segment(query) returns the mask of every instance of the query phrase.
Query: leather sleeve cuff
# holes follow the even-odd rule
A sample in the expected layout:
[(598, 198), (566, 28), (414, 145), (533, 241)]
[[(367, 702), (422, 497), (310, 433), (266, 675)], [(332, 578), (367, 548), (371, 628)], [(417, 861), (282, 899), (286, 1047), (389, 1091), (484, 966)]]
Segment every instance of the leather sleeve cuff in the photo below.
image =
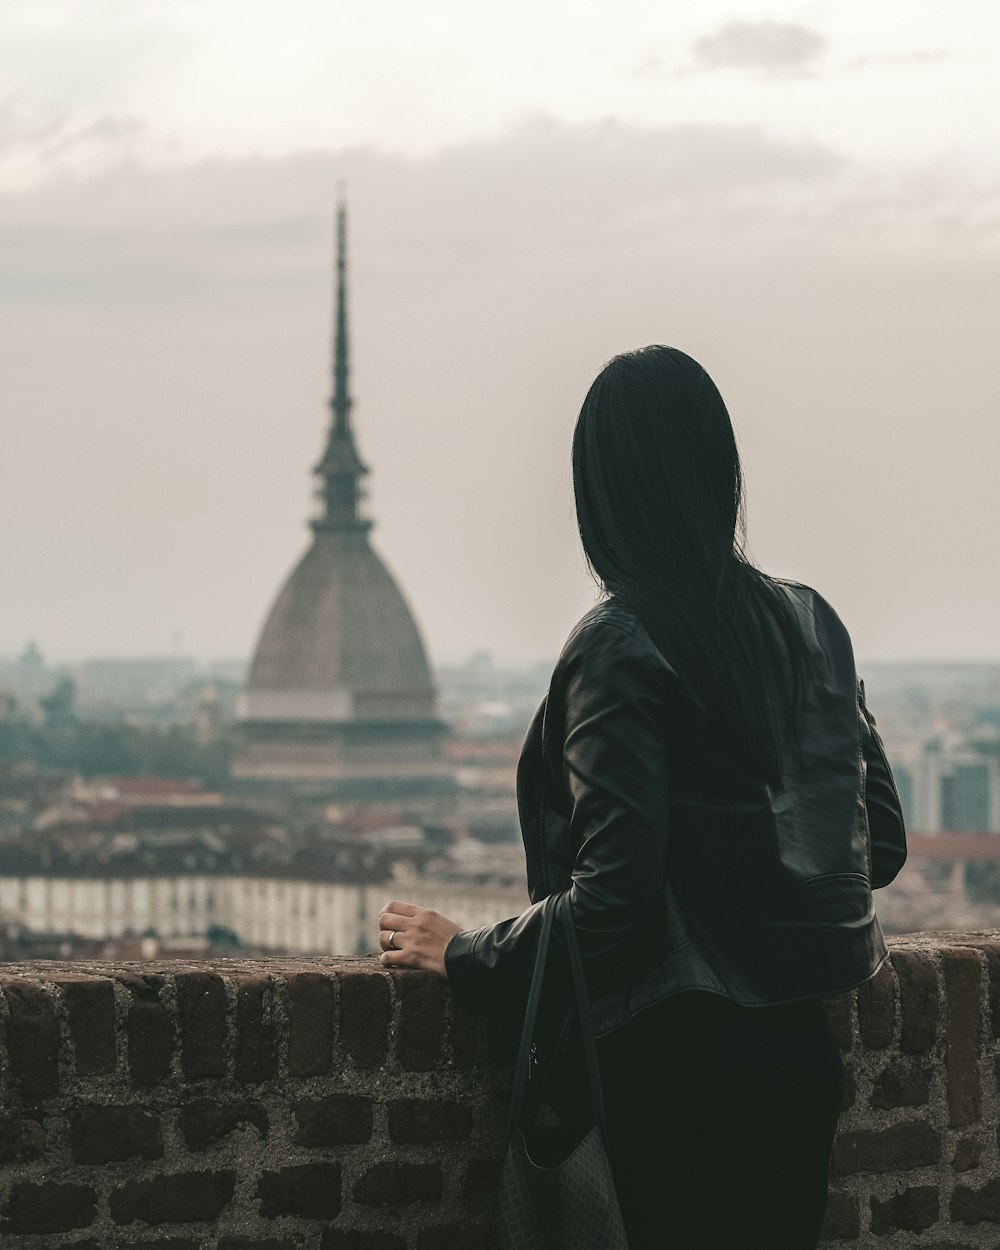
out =
[(444, 961), (449, 984), (454, 992), (460, 995), (472, 995), (481, 994), (484, 989), (475, 955), (476, 946), (487, 926), (478, 929), (462, 931), (454, 935), (447, 945), (444, 954)]

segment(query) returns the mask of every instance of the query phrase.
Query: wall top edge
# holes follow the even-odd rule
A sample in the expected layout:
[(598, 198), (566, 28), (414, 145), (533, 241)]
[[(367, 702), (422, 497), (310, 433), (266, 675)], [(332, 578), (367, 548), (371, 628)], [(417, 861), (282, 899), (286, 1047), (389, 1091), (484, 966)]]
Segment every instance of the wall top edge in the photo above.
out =
[[(390, 968), (380, 963), (377, 955), (277, 955), (260, 957), (223, 957), (170, 959), (166, 958), (147, 961), (102, 960), (29, 960), (0, 963), (0, 980), (15, 978), (50, 980), (66, 977), (113, 977), (117, 974), (167, 976), (190, 972), (237, 976), (242, 974), (277, 975), (314, 971), (330, 975), (338, 972), (394, 974), (419, 971), (398, 967)], [(994, 950), (1000, 943), (1000, 928), (971, 931), (933, 931), (887, 936), (890, 953), (895, 949), (942, 950), (959, 946)], [(423, 976), (437, 975), (422, 971)]]

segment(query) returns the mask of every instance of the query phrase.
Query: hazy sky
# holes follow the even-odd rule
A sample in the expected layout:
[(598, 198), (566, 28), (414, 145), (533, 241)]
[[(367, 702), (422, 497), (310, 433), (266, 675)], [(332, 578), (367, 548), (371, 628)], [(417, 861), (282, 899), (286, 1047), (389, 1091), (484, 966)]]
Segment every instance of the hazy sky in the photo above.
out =
[(571, 431), (588, 382), (613, 352), (651, 342), (673, 343), (699, 358), (719, 383), (735, 422), (747, 477), (750, 551), (765, 569), (813, 584), (838, 608), (865, 658), (1000, 658), (1000, 563), (995, 522), (1000, 445), (995, 369), (1000, 261), (1000, 9), (988, 2), (769, 5), (444, 0), (259, 3), (242, 0), (6, 0), (0, 12), (0, 359), (4, 403), (0, 498), (1, 655), (34, 638), (53, 661), (100, 654), (248, 655), (273, 595), (309, 539), (310, 471), (324, 442), (330, 367), (332, 219), (336, 181), (348, 183), (354, 414), (361, 455), (369, 462), (373, 542), (403, 584), (435, 661), (489, 647), (502, 659), (550, 658), (593, 597), (575, 535), (568, 463)]

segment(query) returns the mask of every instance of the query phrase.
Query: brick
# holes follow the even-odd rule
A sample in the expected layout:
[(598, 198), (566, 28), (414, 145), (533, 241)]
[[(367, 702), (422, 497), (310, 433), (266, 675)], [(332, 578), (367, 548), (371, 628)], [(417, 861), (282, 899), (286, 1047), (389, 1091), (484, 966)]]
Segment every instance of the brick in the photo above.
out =
[(396, 1053), (402, 1067), (408, 1071), (429, 1071), (437, 1065), (440, 1055), (446, 993), (445, 982), (437, 974), (413, 970), (390, 972), (400, 1003), (399, 1027), (396, 1042)]
[(479, 1037), (478, 1033), (480, 1017), (478, 1012), (469, 1002), (461, 1002), (452, 995), (446, 1031), (446, 1037), (451, 1050), (452, 1061), (457, 1069), (466, 1069), (472, 1066), (479, 1053)]
[(835, 1176), (861, 1172), (883, 1173), (939, 1163), (941, 1155), (941, 1143), (939, 1135), (930, 1125), (922, 1121), (907, 1121), (884, 1129), (847, 1131), (839, 1134), (834, 1143), (831, 1159), (831, 1174)]
[(493, 1250), (493, 1228), (491, 1224), (466, 1225), (456, 1225), (452, 1224), (423, 1229), (417, 1235), (416, 1250)]
[(161, 1175), (146, 1179), (129, 1181), (109, 1194), (109, 1206), (113, 1221), (120, 1225), (140, 1220), (148, 1225), (209, 1221), (216, 1219), (231, 1199), (235, 1188), (235, 1175), (231, 1172), (188, 1172)]
[(886, 1109), (908, 1106), (923, 1106), (930, 1100), (931, 1073), (928, 1068), (903, 1060), (893, 1060), (879, 1072), (874, 1082), (870, 1102), (871, 1107)]
[(824, 998), (823, 1003), (832, 1032), (840, 1050), (849, 1052), (853, 1043), (852, 1010), (853, 994), (845, 993)]
[(278, 1059), (278, 1042), (274, 1014), (274, 987), (270, 976), (256, 976), (242, 980), (237, 990), (236, 1017), (235, 1077), (240, 1082), (262, 1082), (271, 1079), (277, 1073)]
[(956, 1185), (951, 1198), (950, 1211), (952, 1221), (972, 1224), (981, 1222), (1000, 1223), (1000, 1177), (987, 1182), (982, 1188), (977, 1189), (964, 1185)]
[(70, 1138), (73, 1160), (78, 1163), (97, 1164), (122, 1161), (138, 1157), (153, 1159), (163, 1157), (163, 1137), (158, 1116), (147, 1108), (131, 1106), (120, 1107), (100, 1105), (81, 1106), (70, 1118)]
[(139, 973), (129, 970), (125, 970), (116, 973), (116, 980), (129, 991), (130, 995), (138, 1001), (153, 1002), (159, 1002), (165, 981), (163, 976), (151, 973)]
[(906, 1053), (922, 1053), (933, 1046), (938, 1034), (938, 1023), (941, 1012), (941, 998), (937, 962), (933, 952), (918, 950), (893, 950), (891, 957), (899, 987), (901, 1026), (900, 1049)]
[(22, 980), (5, 980), (3, 985), (9, 1011), (7, 1044), (11, 1072), (20, 1087), (21, 1096), (28, 1102), (49, 1097), (57, 1092), (59, 1080), (58, 1063), (59, 1041), (59, 1025), (55, 1005), (51, 997), (38, 986)]
[(830, 1192), (827, 1197), (823, 1224), (820, 1236), (822, 1241), (846, 1241), (857, 1240), (860, 1234), (860, 1218), (857, 1198), (852, 1194), (840, 1192)]
[(87, 1186), (44, 1181), (39, 1183), (17, 1181), (12, 1187), (9, 1199), (0, 1222), (0, 1231), (8, 1233), (42, 1233), (61, 1232), (87, 1227), (92, 1224), (96, 1216), (97, 1198), (94, 1190)]
[(405, 1237), (393, 1233), (380, 1231), (370, 1232), (329, 1228), (323, 1232), (320, 1250), (407, 1250), (407, 1242)]
[(185, 1077), (192, 1079), (224, 1076), (226, 1071), (225, 1043), (227, 1000), (225, 987), (220, 977), (212, 972), (178, 973), (175, 979), (180, 1028), (182, 1067)]
[(960, 1172), (968, 1171), (979, 1166), (981, 1155), (981, 1144), (975, 1137), (965, 1137), (958, 1141), (952, 1161), (953, 1171)]
[(318, 1099), (302, 1100), (294, 1104), (293, 1111), (297, 1122), (296, 1143), (309, 1147), (320, 1147), (364, 1143), (370, 1140), (373, 1122), (372, 1099), (358, 1095), (340, 1094)]
[(264, 1171), (258, 1183), (255, 1196), (261, 1200), (260, 1215), (269, 1219), (286, 1215), (314, 1219), (333, 1219), (339, 1214), (342, 1204), (341, 1190), (342, 1180), (340, 1163), (324, 1162), (285, 1167), (275, 1171)]
[(357, 1066), (365, 1068), (379, 1064), (385, 1055), (391, 1010), (389, 983), (385, 974), (351, 971), (340, 975), (340, 1034), (344, 1047)]
[(877, 974), (859, 987), (857, 993), (857, 1008), (860, 1040), (868, 1049), (883, 1049), (892, 1043), (895, 1024), (895, 1001), (896, 983), (891, 965), (886, 962)]
[(292, 1077), (306, 1077), (326, 1074), (331, 1068), (334, 1037), (334, 989), (332, 979), (318, 972), (299, 972), (288, 975), (288, 1071)]
[(974, 1123), (980, 1118), (982, 1097), (979, 1069), (979, 1050), (981, 1027), (982, 966), (977, 952), (971, 949), (951, 948), (943, 952), (945, 980), (948, 1008), (946, 1076), (950, 1127), (960, 1127)]
[(129, 991), (131, 999), (126, 1020), (127, 1051), (130, 1075), (135, 1082), (142, 1085), (151, 1085), (160, 1082), (169, 1074), (175, 1039), (175, 1026), (171, 1014), (161, 999), (165, 979), (151, 974), (123, 974), (118, 979)]
[(871, 1213), (871, 1231), (880, 1235), (889, 1235), (898, 1231), (919, 1232), (931, 1227), (938, 1221), (940, 1214), (940, 1202), (938, 1188), (935, 1184), (910, 1188), (897, 1192), (887, 1200), (881, 1201), (873, 1197), (870, 1199)]
[(495, 1194), (498, 1186), (501, 1170), (501, 1161), (494, 1159), (473, 1159), (468, 1162), (462, 1184), (462, 1197), (469, 1199), (489, 1197)]
[(441, 1196), (441, 1172), (439, 1163), (379, 1162), (369, 1167), (355, 1182), (352, 1192), (356, 1201), (371, 1206), (389, 1206), (396, 1207), (419, 1201), (439, 1201)]
[(70, 1034), (75, 1058), (75, 1071), (78, 1076), (93, 1076), (113, 1073), (117, 1065), (115, 1029), (115, 1003), (114, 986), (111, 980), (95, 979), (58, 981), (66, 1008)]
[(462, 1140), (468, 1137), (472, 1128), (472, 1112), (470, 1108), (461, 1104), (442, 1100), (400, 1099), (388, 1102), (388, 1117), (390, 1136), (393, 1142), (400, 1144), (430, 1144), (442, 1141)]
[(249, 1102), (228, 1103), (200, 1100), (182, 1106), (180, 1113), (180, 1126), (185, 1143), (189, 1149), (201, 1152), (216, 1144), (235, 1131), (252, 1125), (257, 1131), (261, 1139), (266, 1139), (269, 1129), (269, 1122), (266, 1110), (261, 1104)]
[(16, 1117), (0, 1120), (0, 1165), (27, 1161), (31, 1159), (41, 1157), (45, 1146), (46, 1134), (42, 1123), (37, 1119)]

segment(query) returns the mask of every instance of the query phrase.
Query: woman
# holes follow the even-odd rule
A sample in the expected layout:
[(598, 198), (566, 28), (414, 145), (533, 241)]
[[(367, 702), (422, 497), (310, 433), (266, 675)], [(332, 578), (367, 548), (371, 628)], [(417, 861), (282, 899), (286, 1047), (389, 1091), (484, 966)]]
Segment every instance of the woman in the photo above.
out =
[[(721, 396), (702, 366), (675, 348), (652, 346), (613, 358), (584, 399), (572, 442), (574, 491), (582, 548), (605, 597), (571, 631), (526, 737), (518, 766), (518, 803), (532, 905), (517, 917), (468, 932), (430, 910), (394, 900), (379, 917), (383, 964), (436, 969), (460, 993), (517, 1003), (531, 975), (545, 896), (569, 889), (588, 981), (608, 1122), (609, 1156), (632, 1250), (675, 1246), (703, 1250), (811, 1250), (817, 1245), (826, 1199), (829, 1156), (841, 1101), (842, 1068), (820, 998), (855, 987), (874, 975), (888, 956), (871, 891), (892, 881), (906, 858), (905, 835), (898, 794), (858, 676), (849, 634), (829, 602), (804, 584), (768, 577), (747, 558), (741, 468), (732, 426)], [(562, 941), (550, 953), (543, 999), (559, 1004), (543, 1035), (546, 1101), (571, 1125), (592, 1124), (580, 1048), (563, 1006), (571, 997)]]

